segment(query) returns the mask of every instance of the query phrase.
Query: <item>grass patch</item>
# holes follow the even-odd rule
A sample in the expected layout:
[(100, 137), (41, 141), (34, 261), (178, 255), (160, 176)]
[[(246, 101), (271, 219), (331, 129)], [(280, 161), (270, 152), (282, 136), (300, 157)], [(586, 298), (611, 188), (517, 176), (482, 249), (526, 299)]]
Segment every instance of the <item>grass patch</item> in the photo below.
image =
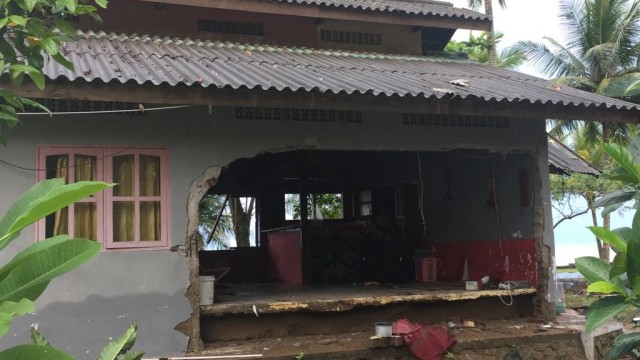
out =
[(558, 273), (569, 273), (578, 272), (575, 267), (563, 267), (561, 268), (557, 268), (556, 271)]
[(584, 294), (580, 294), (565, 293), (565, 306), (568, 308), (583, 308), (588, 306), (596, 300), (597, 300), (597, 297)]

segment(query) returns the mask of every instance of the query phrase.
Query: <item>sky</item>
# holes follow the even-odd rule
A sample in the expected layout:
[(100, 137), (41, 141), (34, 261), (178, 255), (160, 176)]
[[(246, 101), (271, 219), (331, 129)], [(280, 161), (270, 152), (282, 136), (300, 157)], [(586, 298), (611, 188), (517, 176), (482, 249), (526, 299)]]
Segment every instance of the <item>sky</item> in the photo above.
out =
[[(551, 37), (563, 43), (562, 31), (558, 16), (559, 9), (557, 0), (507, 0), (507, 9), (501, 9), (498, 3), (494, 0), (494, 26), (496, 31), (504, 33), (504, 37), (498, 46), (498, 50), (522, 40), (531, 40), (537, 42), (542, 42), (544, 37)], [(554, 231), (556, 248), (556, 265), (566, 265), (574, 262), (575, 257), (586, 256), (598, 256), (595, 239), (587, 227), (592, 225), (591, 216), (587, 214), (561, 223)], [(612, 228), (629, 226), (633, 214), (628, 213), (614, 214), (612, 218)], [(523, 66), (518, 70), (532, 75), (542, 76), (529, 66)], [(468, 40), (468, 32), (458, 32), (454, 36), (455, 40)], [(451, 0), (455, 7), (467, 7), (467, 0)], [(584, 207), (584, 203), (575, 203), (576, 207)]]

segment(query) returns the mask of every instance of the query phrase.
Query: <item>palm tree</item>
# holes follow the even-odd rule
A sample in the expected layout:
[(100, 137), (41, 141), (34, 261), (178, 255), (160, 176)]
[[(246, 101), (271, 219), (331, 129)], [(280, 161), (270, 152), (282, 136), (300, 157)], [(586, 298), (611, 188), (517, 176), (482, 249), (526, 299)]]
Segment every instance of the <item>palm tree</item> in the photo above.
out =
[[(495, 65), (497, 57), (497, 53), (495, 45), (494, 29), (493, 20), (492, 20), (489, 31), (487, 33), (487, 38), (489, 46), (488, 51), (489, 56), (488, 61), (489, 65)], [(468, 6), (474, 10), (478, 10), (484, 2), (485, 15), (493, 19), (493, 9), (492, 5), (493, 0), (468, 0)], [(506, 8), (506, 0), (498, 0), (499, 5), (503, 8)]]
[[(621, 185), (619, 182), (611, 180), (606, 176), (595, 177), (591, 175), (574, 173), (567, 177), (557, 176), (551, 178), (553, 197), (557, 200), (569, 195), (568, 201), (572, 201), (572, 195), (578, 196), (586, 202), (587, 206), (586, 212), (590, 213), (593, 226), (600, 226), (598, 216), (599, 211), (596, 206), (596, 201), (606, 194), (620, 189)], [(602, 143), (594, 143), (589, 136), (591, 130), (587, 127), (590, 123), (578, 123), (578, 127), (566, 137), (570, 139), (563, 139), (569, 143), (574, 152), (598, 168), (602, 170), (604, 174), (609, 174), (611, 170), (611, 164), (606, 163), (605, 155)], [(609, 261), (610, 255), (610, 245), (596, 237), (596, 242), (599, 256), (602, 260)], [(602, 226), (606, 228), (610, 227), (610, 217), (604, 216)]]
[[(489, 44), (487, 32), (483, 32), (476, 36), (471, 32), (467, 41), (460, 41), (450, 40), (446, 46), (444, 51), (466, 53), (469, 59), (483, 63), (488, 63), (489, 57)], [(515, 69), (527, 60), (522, 53), (512, 48), (507, 48), (500, 52), (495, 60), (494, 65), (501, 68), (510, 69)], [(497, 45), (505, 34), (498, 32), (494, 34), (494, 44)]]
[[(566, 38), (565, 44), (552, 38), (544, 38), (546, 43), (537, 43), (530, 41), (520, 41), (511, 48), (521, 51), (536, 68), (559, 83), (584, 90), (613, 97), (625, 97), (625, 91), (631, 84), (640, 79), (640, 73), (637, 66), (639, 50), (637, 43), (640, 38), (640, 0), (560, 0), (560, 15)], [(584, 125), (587, 139), (594, 144), (601, 142), (613, 142), (625, 145), (635, 133), (635, 127), (624, 124), (606, 123), (588, 123), (581, 125), (572, 121), (552, 121), (553, 129), (549, 132), (557, 138)]]
[[(562, 23), (566, 40), (564, 44), (552, 38), (546, 37), (544, 43), (537, 43), (530, 41), (520, 41), (511, 48), (521, 51), (533, 65), (546, 75), (555, 79), (558, 83), (596, 93), (614, 97), (625, 97), (625, 91), (631, 84), (640, 79), (640, 73), (637, 66), (639, 50), (637, 43), (640, 38), (640, 0), (561, 0), (559, 4)], [(551, 134), (560, 137), (569, 132), (581, 132), (579, 136), (596, 148), (603, 143), (614, 142), (626, 146), (637, 130), (634, 125), (609, 123), (604, 119), (601, 123), (552, 120)], [(599, 256), (604, 260), (609, 260), (609, 251), (605, 246)], [(608, 214), (603, 217), (603, 227), (610, 228), (610, 218)], [(607, 167), (609, 162), (608, 158), (604, 156), (602, 166)]]

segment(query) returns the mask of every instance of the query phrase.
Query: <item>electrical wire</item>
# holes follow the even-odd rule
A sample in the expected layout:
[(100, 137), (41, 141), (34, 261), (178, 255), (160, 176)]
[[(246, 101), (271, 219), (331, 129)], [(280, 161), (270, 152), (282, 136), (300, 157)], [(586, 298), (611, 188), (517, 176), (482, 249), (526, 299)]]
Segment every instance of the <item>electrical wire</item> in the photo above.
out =
[(426, 237), (427, 232), (425, 215), (424, 214), (424, 185), (422, 168), (421, 163), (421, 159), (420, 152), (416, 152), (418, 161), (418, 166), (420, 185), (420, 190), (419, 209), (422, 221), (423, 231), (422, 238)]
[(17, 115), (22, 116), (26, 116), (45, 115), (49, 116), (56, 115), (76, 115), (99, 114), (120, 113), (139, 112), (143, 113), (149, 111), (153, 111), (170, 110), (184, 108), (193, 107), (196, 105), (182, 105), (178, 106), (163, 107), (149, 108), (143, 108), (123, 110), (109, 110), (87, 111), (82, 111), (53, 112), (49, 113), (43, 112), (25, 112), (17, 113)]
[(514, 302), (512, 291), (514, 289), (517, 287), (517, 283), (510, 281), (504, 281), (506, 282), (501, 282), (498, 286), (499, 289), (507, 291), (509, 296), (509, 302), (505, 301), (500, 293), (498, 293), (498, 296), (502, 303), (507, 306), (512, 306)]
[[(190, 107), (192, 105), (182, 106), (160, 108), (156, 108), (156, 110), (165, 109), (172, 110), (165, 118), (146, 134), (133, 143), (112, 154), (102, 156), (97, 158), (97, 160), (101, 160), (107, 158), (115, 156), (135, 147), (142, 142), (147, 139), (152, 135), (166, 123), (173, 115), (177, 109), (186, 107)], [(15, 164), (0, 158), (0, 162), (11, 167), (16, 168), (21, 170), (39, 172), (45, 172), (53, 169), (41, 168), (31, 168)], [(67, 168), (70, 169), (75, 168), (75, 165), (68, 165)], [(139, 109), (137, 110), (131, 110), (134, 111), (142, 111)], [(120, 112), (122, 110), (117, 110)]]
[(491, 174), (493, 183), (494, 201), (494, 210), (496, 222), (496, 227), (498, 238), (500, 253), (501, 257), (503, 255), (502, 232), (500, 220), (500, 214), (499, 207), (497, 185), (495, 171), (495, 164), (494, 159), (491, 159)]

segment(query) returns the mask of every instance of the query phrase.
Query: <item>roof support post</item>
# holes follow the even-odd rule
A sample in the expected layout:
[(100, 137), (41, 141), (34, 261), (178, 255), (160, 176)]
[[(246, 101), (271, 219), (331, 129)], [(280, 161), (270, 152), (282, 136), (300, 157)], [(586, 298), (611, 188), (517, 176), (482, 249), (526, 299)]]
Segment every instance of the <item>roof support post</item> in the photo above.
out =
[(540, 121), (540, 127), (537, 151), (533, 154), (534, 168), (534, 197), (533, 201), (534, 211), (534, 230), (538, 281), (534, 301), (533, 318), (544, 322), (555, 321), (555, 298), (556, 288), (554, 250), (555, 252), (552, 223), (549, 174), (547, 157), (548, 145), (544, 128), (544, 121)]

